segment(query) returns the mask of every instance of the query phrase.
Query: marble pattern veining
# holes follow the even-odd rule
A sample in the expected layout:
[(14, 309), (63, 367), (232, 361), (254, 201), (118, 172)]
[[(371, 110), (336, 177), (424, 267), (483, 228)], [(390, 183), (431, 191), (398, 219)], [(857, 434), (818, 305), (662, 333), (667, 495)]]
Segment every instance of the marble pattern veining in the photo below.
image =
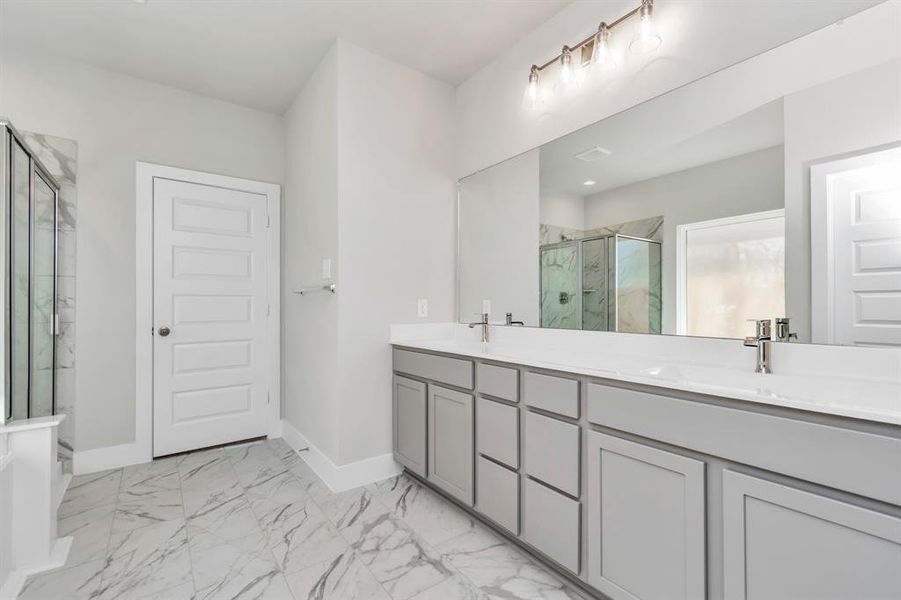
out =
[(492, 534), (459, 508), (406, 475), (340, 493), (332, 493), (282, 440), (270, 440), (222, 449), (205, 450), (112, 471), (76, 477), (63, 500), (59, 524), (61, 534), (74, 536), (74, 544), (65, 567), (30, 577), (20, 597), (26, 600), (223, 600), (406, 600), (571, 599), (580, 597), (544, 568)]
[[(75, 322), (76, 300), (75, 296), (76, 254), (77, 177), (78, 147), (77, 141), (22, 130), (21, 135), (30, 150), (41, 162), (60, 186), (57, 207), (57, 279), (56, 298), (61, 332), (55, 339), (57, 357), (56, 366), (56, 412), (66, 414), (68, 418), (59, 425), (59, 456), (68, 472), (75, 442), (74, 437), (75, 392), (74, 385), (60, 383), (73, 381), (75, 376)], [(52, 227), (53, 214), (47, 210), (37, 214), (36, 222)], [(48, 414), (50, 407), (45, 407)]]
[[(660, 333), (662, 324), (662, 270), (660, 245), (629, 238), (633, 237), (662, 242), (664, 218), (657, 216), (588, 230), (569, 229), (545, 224), (539, 226), (541, 273), (540, 299), (541, 327), (606, 331)], [(628, 237), (599, 238), (617, 234)]]

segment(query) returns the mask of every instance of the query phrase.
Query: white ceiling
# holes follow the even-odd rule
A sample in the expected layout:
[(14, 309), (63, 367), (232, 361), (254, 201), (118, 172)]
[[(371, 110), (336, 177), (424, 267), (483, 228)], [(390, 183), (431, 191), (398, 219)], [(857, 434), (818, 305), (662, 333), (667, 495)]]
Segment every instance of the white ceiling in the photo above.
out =
[(337, 36), (380, 55), (456, 86), (516, 41), (566, 6), (572, 0), (147, 0), (145, 5), (131, 0), (1, 0), (0, 5), (0, 50), (13, 49), (63, 56), (122, 73), (276, 113), (285, 110)]
[[(626, 111), (545, 145), (540, 149), (540, 178), (542, 190), (578, 196), (594, 194), (637, 182), (782, 144), (784, 136), (782, 99), (776, 100), (724, 121), (700, 111), (693, 118), (669, 119), (648, 126), (649, 114), (678, 114), (671, 96), (663, 96), (643, 105), (641, 110)], [(611, 151), (610, 155), (593, 162), (582, 162), (576, 155), (597, 145)], [(584, 186), (585, 180), (594, 180), (596, 185)]]

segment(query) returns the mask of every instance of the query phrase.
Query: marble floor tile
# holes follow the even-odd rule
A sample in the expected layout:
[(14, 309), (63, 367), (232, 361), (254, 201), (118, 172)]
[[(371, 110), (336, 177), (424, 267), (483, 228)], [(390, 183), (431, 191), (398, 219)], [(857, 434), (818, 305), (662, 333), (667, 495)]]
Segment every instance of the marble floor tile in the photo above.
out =
[(139, 484), (129, 490), (121, 491), (118, 496), (112, 530), (114, 534), (121, 533), (142, 527), (172, 520), (183, 520), (185, 516), (180, 489), (161, 489), (157, 491), (143, 491), (154, 488)]
[(519, 550), (494, 535), (481, 525), (437, 547), (437, 551), (456, 569), (491, 598), (534, 600), (570, 600), (582, 598), (548, 571), (538, 565)]
[(122, 599), (126, 594), (136, 597), (148, 596), (190, 582), (192, 578), (185, 523), (182, 519), (148, 526), (111, 536), (106, 563), (97, 597), (102, 600)]
[(270, 499), (277, 502), (292, 502), (305, 499), (307, 495), (306, 489), (298, 479), (280, 462), (279, 470), (269, 470), (268, 468), (258, 472), (258, 476), (244, 486), (244, 492), (248, 495)]
[(58, 520), (58, 536), (73, 536), (73, 543), (70, 549), (66, 564), (67, 568), (104, 558), (110, 536), (115, 508), (115, 503), (83, 509), (72, 513)]
[(203, 450), (140, 465), (74, 478), (60, 511), (59, 533), (75, 537), (66, 567), (29, 578), (24, 600), (293, 600), (407, 600), (572, 599), (581, 597), (515, 546), (502, 540), (463, 511), (413, 478), (401, 476), (341, 493), (332, 493), (298, 454), (279, 439)]
[(66, 516), (85, 509), (110, 503), (110, 499), (117, 497), (121, 479), (121, 469), (112, 470), (74, 477), (70, 483), (59, 509), (59, 516)]
[(248, 552), (245, 546), (253, 546), (254, 544), (231, 543), (199, 528), (189, 528), (188, 533), (194, 584), (199, 599), (208, 600), (226, 599), (233, 600), (254, 599), (279, 600), (292, 598), (286, 581), (271, 555), (267, 558), (258, 552)]
[(283, 504), (259, 498), (251, 499), (251, 506), (259, 521), (267, 537), (270, 548), (281, 569), (287, 574), (322, 562), (329, 561), (345, 552), (348, 548), (348, 544), (318, 506), (312, 501)]
[(294, 594), (296, 600), (390, 600), (389, 596), (374, 577), (353, 552), (348, 551), (328, 561), (323, 562), (286, 576), (290, 587)]
[(101, 574), (105, 564), (104, 560), (97, 560), (69, 568), (59, 569), (34, 576), (28, 578), (19, 596), (19, 600), (91, 600), (101, 583)]
[(365, 524), (358, 540), (352, 544), (352, 548), (394, 600), (406, 600), (456, 574), (443, 560), (441, 556), (420, 539), (398, 519), (390, 514), (386, 513), (374, 521)]
[(180, 484), (178, 468), (178, 457), (167, 457), (169, 458), (156, 459), (148, 463), (125, 467), (122, 471), (122, 477), (120, 487), (120, 491), (128, 490), (136, 492), (152, 492), (168, 490), (176, 490), (180, 488)]
[(430, 545), (435, 546), (460, 535), (476, 526), (475, 520), (450, 502), (406, 475), (401, 475), (378, 483), (376, 487), (379, 500), (396, 516), (400, 518)]
[(239, 494), (242, 490), (240, 483), (232, 465), (221, 449), (203, 451), (193, 454), (184, 455), (179, 462), (178, 469), (181, 488), (185, 492), (189, 491), (227, 493), (231, 490)]
[(256, 516), (252, 511), (246, 497), (242, 494), (236, 494), (230, 489), (224, 492), (210, 491), (203, 492), (187, 491), (183, 492), (184, 508), (188, 523), (193, 526), (199, 527), (228, 540), (240, 538), (259, 532), (260, 528)]
[(490, 597), (461, 575), (457, 575), (448, 578), (440, 583), (417, 594), (410, 599), (412, 600), (488, 600)]
[(335, 525), (348, 542), (353, 543), (359, 539), (368, 524), (372, 523), (388, 514), (388, 510), (375, 496), (375, 488), (370, 485), (342, 492), (319, 497), (314, 500), (323, 510), (326, 515)]

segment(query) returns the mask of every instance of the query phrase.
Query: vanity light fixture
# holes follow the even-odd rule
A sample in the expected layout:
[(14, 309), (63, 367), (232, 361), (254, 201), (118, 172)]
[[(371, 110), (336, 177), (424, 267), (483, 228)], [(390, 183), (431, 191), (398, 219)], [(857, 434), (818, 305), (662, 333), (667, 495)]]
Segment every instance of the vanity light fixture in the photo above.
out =
[(629, 46), (632, 53), (641, 54), (656, 50), (660, 45), (662, 40), (656, 29), (652, 19), (653, 7), (652, 0), (643, 0), (639, 12), (640, 17), (638, 30), (635, 34)]
[(554, 88), (562, 89), (565, 94), (578, 86), (588, 69), (594, 67), (610, 66), (612, 57), (610, 47), (611, 31), (633, 16), (639, 16), (638, 28), (629, 46), (632, 52), (638, 54), (650, 52), (657, 49), (661, 44), (661, 38), (653, 22), (653, 0), (641, 0), (641, 5), (611, 23), (601, 22), (597, 32), (573, 46), (564, 45), (560, 54), (541, 65), (532, 65), (524, 97), (524, 106), (529, 109), (536, 109), (543, 105), (545, 97), (541, 89), (540, 72), (560, 61), (558, 81)]

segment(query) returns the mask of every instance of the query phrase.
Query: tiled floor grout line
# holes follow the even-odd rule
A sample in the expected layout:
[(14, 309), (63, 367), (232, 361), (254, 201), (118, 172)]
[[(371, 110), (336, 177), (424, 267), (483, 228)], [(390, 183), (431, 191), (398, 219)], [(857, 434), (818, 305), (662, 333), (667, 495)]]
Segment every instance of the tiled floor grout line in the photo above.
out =
[(193, 554), (191, 548), (191, 538), (188, 526), (188, 517), (185, 505), (184, 496), (181, 478), (181, 473), (178, 462), (176, 462), (175, 471), (178, 482), (178, 488), (184, 522), (186, 543), (191, 577), (191, 583), (193, 591), (193, 598), (199, 593), (194, 570), (194, 565)]

